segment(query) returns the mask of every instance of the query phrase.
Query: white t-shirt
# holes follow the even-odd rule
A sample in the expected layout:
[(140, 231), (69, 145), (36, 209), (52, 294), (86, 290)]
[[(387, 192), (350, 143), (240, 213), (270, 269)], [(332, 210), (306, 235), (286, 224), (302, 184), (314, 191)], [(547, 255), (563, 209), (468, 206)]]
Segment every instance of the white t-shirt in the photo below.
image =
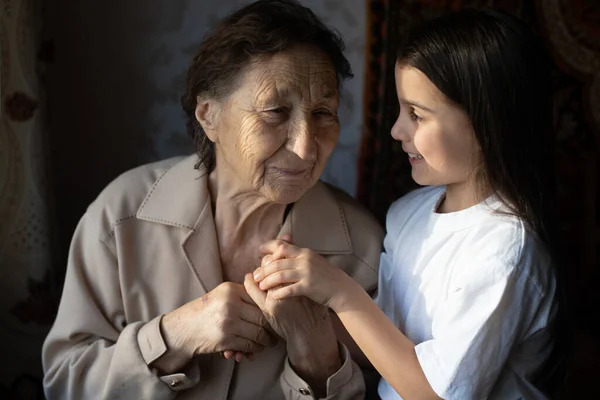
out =
[[(504, 210), (502, 204), (493, 198), (460, 212), (442, 214), (435, 212), (446, 187), (425, 187), (410, 193), (392, 204), (387, 216), (387, 231), (380, 263), (377, 302), (380, 308), (416, 346), (415, 350), (421, 366), (434, 391), (443, 399), (546, 399), (530, 382), (551, 351), (552, 343), (547, 327), (555, 312), (554, 301), (555, 282), (550, 259), (543, 246), (518, 218), (497, 212)], [(382, 399), (402, 399), (385, 380), (381, 379), (378, 390)]]

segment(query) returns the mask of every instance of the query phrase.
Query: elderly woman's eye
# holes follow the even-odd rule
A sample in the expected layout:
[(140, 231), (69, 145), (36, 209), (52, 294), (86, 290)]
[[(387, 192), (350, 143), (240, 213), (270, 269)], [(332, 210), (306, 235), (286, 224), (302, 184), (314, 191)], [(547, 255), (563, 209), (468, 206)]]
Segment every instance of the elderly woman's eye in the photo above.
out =
[(324, 109), (319, 109), (314, 111), (314, 114), (320, 116), (332, 116), (333, 114), (330, 110)]
[(272, 109), (266, 111), (274, 114), (282, 114), (286, 112), (287, 111), (285, 107), (279, 107), (275, 108)]

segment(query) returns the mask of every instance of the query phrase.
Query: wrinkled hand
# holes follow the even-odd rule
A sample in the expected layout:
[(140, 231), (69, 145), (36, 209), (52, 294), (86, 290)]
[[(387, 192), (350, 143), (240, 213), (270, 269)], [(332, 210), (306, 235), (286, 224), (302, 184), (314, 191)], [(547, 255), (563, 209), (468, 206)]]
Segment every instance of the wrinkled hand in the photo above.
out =
[(317, 303), (306, 297), (297, 297), (286, 299), (275, 299), (272, 294), (261, 290), (250, 273), (245, 278), (244, 285), (248, 293), (261, 309), (273, 331), (282, 338), (288, 342), (300, 334), (317, 331), (324, 326), (330, 326), (329, 312), (327, 308)]
[[(327, 308), (315, 303), (308, 298), (303, 297), (299, 297), (283, 300), (274, 298), (272, 293), (261, 290), (250, 274), (247, 274), (244, 284), (247, 293), (262, 311), (271, 329), (278, 335), (287, 342), (292, 338), (297, 338), (304, 333), (309, 334), (323, 328), (323, 326), (330, 326), (330, 317)], [(223, 356), (228, 359), (234, 358), (239, 361), (245, 354), (233, 351), (224, 351)], [(291, 236), (287, 234), (280, 240), (273, 241), (279, 243), (287, 243), (292, 241)], [(263, 254), (267, 254), (268, 250), (264, 249)]]
[(254, 353), (262, 351), (266, 346), (274, 346), (277, 342), (276, 337), (270, 333), (267, 320), (262, 312), (246, 292), (245, 288), (239, 284), (225, 282), (200, 298), (186, 304), (163, 317), (161, 327), (167, 346), (180, 354), (193, 355), (216, 353), (227, 350), (231, 350), (243, 353)]
[[(258, 285), (252, 275), (248, 274), (245, 280), (244, 285), (248, 294), (263, 312), (269, 324), (275, 333), (285, 340), (298, 336), (299, 333), (307, 332), (311, 332), (320, 328), (325, 324), (330, 325), (329, 313), (327, 308), (316, 303), (305, 297), (298, 297), (291, 299), (279, 299), (274, 297), (272, 292), (262, 290)], [(275, 243), (282, 246), (286, 245), (296, 248), (291, 244), (292, 240), (290, 234), (285, 234), (281, 239), (268, 242), (266, 243)], [(273, 252), (275, 245), (266, 248), (264, 244), (261, 248), (261, 252), (267, 256)], [(284, 255), (278, 255), (279, 259)]]
[[(328, 308), (313, 301), (309, 297), (300, 296), (281, 299), (275, 299), (270, 291), (262, 291), (251, 274), (247, 274), (244, 283), (247, 292), (262, 311), (273, 330), (286, 341), (288, 358), (292, 367), (313, 389), (316, 397), (324, 397), (326, 393), (326, 383), (328, 378), (341, 368), (341, 360), (338, 348), (338, 343), (332, 325)], [(291, 237), (285, 234), (280, 243), (291, 242)]]
[(261, 266), (254, 273), (254, 278), (261, 290), (267, 291), (272, 298), (278, 300), (296, 296), (305, 296), (322, 305), (335, 309), (332, 305), (344, 292), (344, 288), (350, 278), (340, 269), (332, 265), (320, 255), (309, 249), (300, 248), (281, 240), (274, 240), (264, 244), (261, 249), (265, 254)]

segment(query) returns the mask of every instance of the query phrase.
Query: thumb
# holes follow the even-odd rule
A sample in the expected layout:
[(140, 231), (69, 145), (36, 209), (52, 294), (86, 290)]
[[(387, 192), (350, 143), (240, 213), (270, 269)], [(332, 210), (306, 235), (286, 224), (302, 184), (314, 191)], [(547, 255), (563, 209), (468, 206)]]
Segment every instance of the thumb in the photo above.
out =
[(293, 244), (293, 239), (291, 235), (292, 234), (286, 233), (282, 235), (280, 239), (289, 243), (289, 244)]
[(261, 290), (251, 274), (245, 274), (244, 285), (247, 293), (260, 309), (264, 309), (265, 304), (267, 295), (267, 293)]

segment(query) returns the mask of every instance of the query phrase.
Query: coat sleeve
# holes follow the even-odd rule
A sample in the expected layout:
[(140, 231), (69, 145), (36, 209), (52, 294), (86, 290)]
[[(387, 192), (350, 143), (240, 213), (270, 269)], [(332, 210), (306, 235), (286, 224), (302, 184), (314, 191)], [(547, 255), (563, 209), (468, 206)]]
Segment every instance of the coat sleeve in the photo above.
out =
[[(334, 374), (328, 378), (326, 387), (327, 391), (326, 396), (323, 400), (357, 400), (365, 398), (365, 384), (361, 370), (352, 359), (348, 350), (342, 343), (339, 343), (340, 353), (342, 360), (342, 367)], [(286, 358), (283, 372), (280, 377), (280, 384), (286, 400), (304, 400), (315, 399), (312, 389), (309, 386), (292, 368), (289, 362), (288, 358)]]
[(160, 334), (160, 316), (150, 321), (127, 321), (124, 310), (119, 279), (119, 267), (115, 250), (109, 246), (110, 234), (103, 236), (98, 228), (98, 222), (87, 213), (77, 226), (71, 246), (63, 291), (56, 320), (44, 343), (42, 354), (45, 396), (49, 399), (132, 399), (136, 398), (171, 399), (180, 391), (195, 385), (200, 379), (199, 365), (192, 362), (179, 373), (161, 377), (149, 365), (167, 350)]

